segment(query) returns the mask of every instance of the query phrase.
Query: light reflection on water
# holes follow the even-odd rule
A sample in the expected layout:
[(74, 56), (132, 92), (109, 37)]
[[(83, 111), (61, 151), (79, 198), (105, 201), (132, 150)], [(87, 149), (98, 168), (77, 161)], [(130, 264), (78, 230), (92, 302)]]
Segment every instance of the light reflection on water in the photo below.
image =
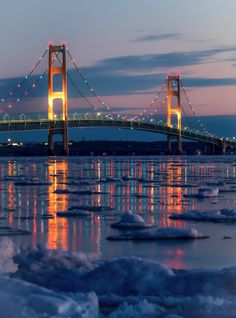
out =
[[(46, 244), (52, 249), (60, 249), (76, 251), (93, 252), (103, 258), (133, 255), (155, 259), (175, 268), (196, 267), (216, 267), (236, 264), (236, 257), (234, 252), (234, 236), (236, 240), (235, 225), (194, 223), (170, 220), (168, 216), (172, 213), (180, 213), (193, 210), (213, 210), (221, 208), (236, 208), (235, 193), (226, 193), (218, 198), (201, 200), (184, 197), (184, 194), (197, 191), (193, 186), (200, 186), (219, 181), (234, 183), (236, 172), (233, 157), (119, 157), (85, 158), (73, 157), (67, 158), (60, 157), (51, 159), (43, 158), (8, 158), (0, 160), (0, 176), (1, 180), (0, 193), (1, 217), (7, 218), (0, 221), (3, 226), (8, 225), (31, 231), (33, 235), (27, 236), (17, 236), (12, 239), (19, 245), (29, 245)], [(192, 226), (212, 237), (208, 240), (189, 242), (113, 242), (105, 240), (107, 236), (118, 231), (110, 228), (110, 224), (119, 219), (119, 214), (129, 210), (140, 213), (146, 221), (163, 226), (185, 227)], [(114, 211), (92, 212), (90, 217), (66, 218), (55, 217), (57, 211), (66, 211), (70, 206), (107, 206), (112, 207)], [(15, 185), (14, 181), (4, 181), (5, 176), (19, 176), (38, 177), (42, 180), (49, 180), (52, 185), (28, 186)], [(89, 190), (99, 192), (99, 194), (87, 195), (64, 193), (55, 193), (55, 190), (68, 190), (79, 191)], [(103, 181), (107, 177), (119, 178), (126, 177), (131, 179), (125, 181), (117, 180)], [(71, 183), (90, 180), (94, 182), (89, 185), (75, 185)], [(42, 215), (49, 214), (55, 215), (54, 219), (42, 219)], [(221, 240), (224, 235), (231, 235), (233, 240)]]

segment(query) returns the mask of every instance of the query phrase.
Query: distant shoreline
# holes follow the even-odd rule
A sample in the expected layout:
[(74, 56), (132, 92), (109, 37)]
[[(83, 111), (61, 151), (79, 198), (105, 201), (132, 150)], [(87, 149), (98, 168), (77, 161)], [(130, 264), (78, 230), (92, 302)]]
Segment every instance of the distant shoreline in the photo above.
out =
[[(105, 141), (88, 141), (70, 142), (69, 151), (70, 156), (114, 156), (157, 155), (167, 155), (167, 143), (164, 141), (151, 142), (121, 141)], [(48, 150), (47, 143), (19, 143), (15, 142), (11, 143), (0, 144), (0, 156), (48, 156)], [(204, 147), (201, 143), (195, 142), (183, 142), (183, 154), (190, 155), (195, 155), (212, 154), (210, 145)], [(61, 155), (62, 147), (61, 142), (55, 142), (55, 155)], [(177, 154), (177, 146), (176, 142), (173, 142), (173, 155)]]

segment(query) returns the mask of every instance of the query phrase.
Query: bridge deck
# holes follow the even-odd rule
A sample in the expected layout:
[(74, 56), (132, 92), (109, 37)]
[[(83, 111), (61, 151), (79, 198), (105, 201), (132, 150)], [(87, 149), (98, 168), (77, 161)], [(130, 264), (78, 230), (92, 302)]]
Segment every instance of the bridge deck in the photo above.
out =
[[(68, 119), (68, 128), (89, 127), (106, 127), (127, 129), (131, 129), (144, 131), (164, 134), (178, 137), (179, 132), (177, 128), (168, 127), (163, 124), (145, 122), (128, 120), (108, 119)], [(47, 130), (52, 129), (59, 130), (64, 127), (64, 121), (60, 119), (51, 120), (45, 119), (41, 119), (39, 120), (16, 120), (0, 121), (0, 132), (15, 131)], [(219, 138), (212, 135), (208, 135), (188, 130), (183, 129), (181, 132), (182, 138), (208, 143), (211, 143), (221, 147), (223, 142), (228, 146), (232, 147), (236, 147), (236, 141), (229, 141), (222, 138)]]

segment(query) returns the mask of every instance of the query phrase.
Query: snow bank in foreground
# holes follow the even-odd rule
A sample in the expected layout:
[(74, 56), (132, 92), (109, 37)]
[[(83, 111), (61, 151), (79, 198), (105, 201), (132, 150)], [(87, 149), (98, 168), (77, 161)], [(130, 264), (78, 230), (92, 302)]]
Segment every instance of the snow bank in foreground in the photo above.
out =
[[(97, 317), (97, 296), (99, 300), (102, 317), (116, 318), (143, 317), (168, 318), (196, 318), (200, 317), (209, 318), (235, 318), (236, 306), (236, 267), (213, 270), (173, 270), (155, 261), (132, 257), (121, 258), (110, 261), (97, 261), (90, 256), (60, 251), (50, 251), (39, 247), (22, 251), (12, 258), (18, 266), (18, 271), (11, 275), (11, 279), (0, 275), (0, 308), (1, 318), (10, 317), (38, 317)], [(24, 282), (25, 281), (36, 283), (44, 288)], [(84, 314), (80, 313), (84, 310)]]
[(73, 255), (70, 258), (68, 253), (60, 252), (62, 257), (55, 257), (54, 254), (42, 249), (36, 250), (14, 257), (19, 269), (13, 276), (34, 282), (37, 276), (37, 283), (45, 287), (59, 291), (78, 292), (88, 292), (93, 291), (100, 295), (114, 294), (122, 296), (134, 295), (165, 296), (194, 295), (198, 294), (211, 295), (224, 295), (228, 294), (236, 296), (236, 267), (228, 268), (221, 270), (205, 270), (173, 271), (167, 267), (155, 261), (142, 259), (135, 257), (126, 257), (104, 262), (94, 261), (92, 265), (85, 260), (76, 259)]
[(68, 252), (57, 250), (50, 250), (40, 246), (33, 249), (23, 249), (13, 257), (14, 262), (18, 265), (18, 271), (15, 275), (17, 278), (20, 273), (20, 277), (33, 283), (60, 291), (71, 291), (71, 283), (73, 282), (72, 286), (77, 282), (72, 280), (78, 278), (84, 273), (93, 269), (92, 261), (96, 258), (94, 254), (89, 254)]
[(76, 294), (74, 299), (32, 284), (19, 280), (0, 276), (0, 314), (1, 318), (25, 318), (58, 317), (56, 318), (64, 317), (64, 318), (68, 317), (75, 318), (79, 317), (87, 318), (92, 317), (90, 318), (98, 317), (98, 304), (97, 297), (94, 293), (84, 294)]
[(111, 224), (111, 227), (120, 229), (133, 228), (138, 229), (142, 229), (154, 227), (157, 225), (145, 222), (143, 218), (138, 214), (131, 211), (128, 211), (122, 215), (120, 221), (115, 223)]
[(218, 211), (202, 212), (200, 211), (198, 212), (191, 212), (180, 214), (173, 213), (170, 217), (170, 219), (187, 220), (201, 221), (210, 222), (236, 222), (236, 211), (234, 210), (227, 209), (223, 209)]
[(187, 239), (185, 240), (192, 239), (202, 239), (210, 237), (198, 232), (198, 230), (194, 228), (173, 228), (167, 227), (165, 228), (160, 228), (156, 230), (145, 231), (139, 232), (133, 231), (110, 236), (107, 237), (108, 240), (155, 240), (176, 239)]

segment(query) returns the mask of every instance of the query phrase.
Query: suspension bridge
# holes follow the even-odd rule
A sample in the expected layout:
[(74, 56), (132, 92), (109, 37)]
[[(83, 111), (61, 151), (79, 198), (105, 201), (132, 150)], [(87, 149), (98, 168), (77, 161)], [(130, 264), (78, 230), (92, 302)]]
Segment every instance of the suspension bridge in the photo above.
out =
[[(69, 155), (68, 138), (68, 129), (82, 127), (106, 127), (137, 130), (162, 134), (167, 135), (167, 150), (170, 155), (172, 152), (172, 141), (176, 139), (178, 147), (178, 153), (182, 154), (182, 140), (186, 139), (200, 142), (205, 144), (209, 144), (220, 153), (224, 155), (227, 149), (236, 149), (236, 140), (226, 138), (218, 137), (208, 132), (199, 118), (196, 114), (184, 88), (180, 74), (169, 75), (163, 84), (160, 90), (148, 106), (143, 111), (136, 115), (126, 116), (116, 113), (96, 94), (94, 88), (89, 84), (69, 51), (64, 44), (60, 45), (54, 45), (50, 42), (49, 46), (32, 69), (9, 93), (7, 97), (0, 99), (0, 101), (5, 107), (5, 111), (0, 122), (0, 132), (19, 131), (48, 130), (48, 151), (49, 155), (54, 155), (54, 136), (58, 134), (62, 135), (63, 147), (63, 155)], [(47, 118), (41, 119), (26, 119), (22, 113), (19, 120), (11, 119), (10, 112), (14, 105), (19, 103), (22, 99), (27, 98), (33, 90), (35, 90), (46, 75), (48, 76), (48, 106)], [(70, 118), (68, 111), (67, 83), (69, 80), (75, 90), (94, 112), (81, 114), (76, 113)], [(84, 86), (87, 88), (88, 94), (83, 92), (77, 82), (72, 77), (67, 69), (67, 57), (70, 60)], [(38, 78), (28, 85), (29, 80), (35, 72), (42, 61), (48, 54), (48, 66)], [(183, 121), (190, 120), (187, 111), (191, 113), (191, 120), (194, 120), (198, 129), (192, 128), (190, 124), (183, 126)], [(61, 113), (59, 117), (54, 110), (54, 103), (57, 99), (61, 101)], [(54, 79), (59, 76), (60, 80), (60, 90), (56, 87)], [(88, 93), (93, 97), (93, 103), (89, 100)], [(166, 109), (166, 122), (163, 118), (165, 113), (162, 109)], [(183, 99), (188, 104), (184, 109), (184, 104)], [(162, 120), (157, 119), (161, 113)]]

